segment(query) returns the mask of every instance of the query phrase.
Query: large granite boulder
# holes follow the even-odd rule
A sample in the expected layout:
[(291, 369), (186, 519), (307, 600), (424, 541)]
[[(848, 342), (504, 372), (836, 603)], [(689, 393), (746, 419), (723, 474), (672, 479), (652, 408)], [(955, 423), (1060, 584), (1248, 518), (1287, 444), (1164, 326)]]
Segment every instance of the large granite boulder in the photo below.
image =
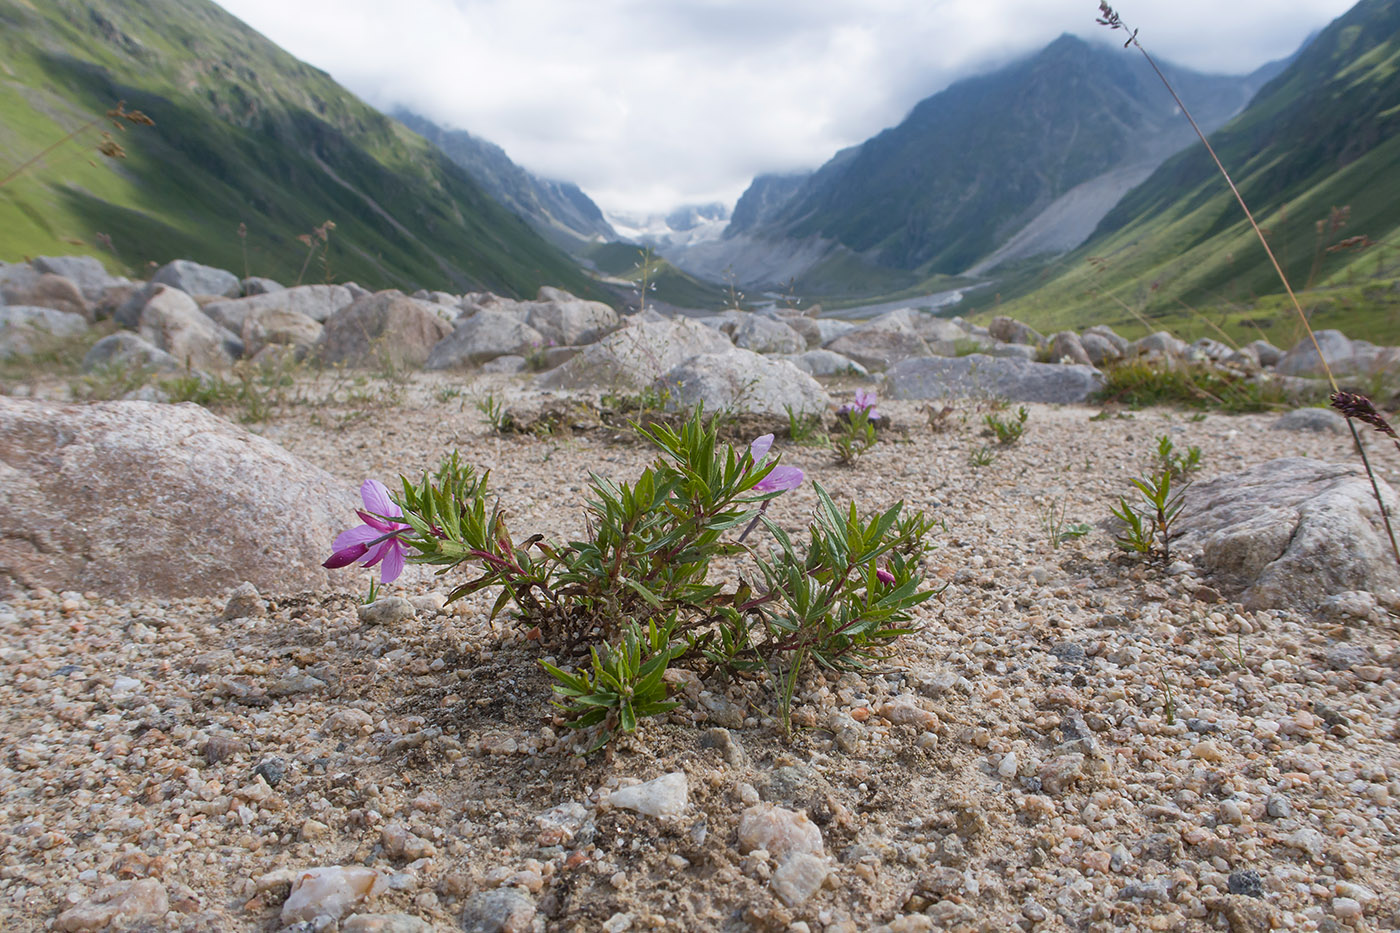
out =
[(180, 371), (183, 367), (180, 361), (170, 354), (152, 345), (135, 334), (123, 331), (104, 337), (91, 347), (83, 359), (82, 368), (89, 372), (101, 369), (118, 369), (147, 370), (157, 373), (174, 373)]
[(545, 341), (558, 345), (583, 345), (595, 342), (618, 328), (621, 322), (615, 310), (602, 302), (580, 299), (565, 291), (546, 286), (541, 288), (535, 301), (524, 304), (525, 323), (542, 335)]
[(1063, 331), (1055, 333), (1050, 339), (1048, 351), (1050, 363), (1068, 362), (1085, 366), (1093, 366), (1092, 361), (1079, 336), (1071, 331)]
[(484, 363), (495, 358), (510, 355), (523, 357), (543, 347), (547, 340), (539, 331), (525, 323), (519, 315), (503, 311), (481, 310), (460, 323), (452, 332), (433, 347), (427, 361), (427, 368), (434, 370), (453, 369)]
[(285, 346), (305, 349), (315, 345), (324, 331), (323, 325), (307, 315), (290, 310), (274, 307), (254, 309), (244, 317), (241, 333), (246, 355), (251, 358), (268, 346)]
[(1276, 363), (1278, 373), (1283, 375), (1316, 378), (1325, 377), (1328, 368), (1336, 375), (1350, 376), (1400, 372), (1400, 348), (1378, 347), (1365, 341), (1351, 340), (1338, 330), (1316, 331), (1317, 347), (1310, 338), (1304, 337)]
[(1180, 360), (1186, 357), (1189, 345), (1165, 331), (1159, 331), (1134, 341), (1130, 343), (1124, 353), (1125, 357), (1145, 357), (1151, 359)]
[(82, 315), (45, 307), (13, 306), (0, 306), (0, 360), (28, 356), (39, 351), (55, 340), (80, 335), (88, 329), (88, 323)]
[(91, 307), (78, 285), (63, 276), (49, 273), (39, 273), (32, 275), (17, 275), (0, 282), (0, 293), (6, 305), (15, 306), (43, 307), (79, 315), (90, 322), (93, 318)]
[(869, 377), (869, 372), (863, 366), (851, 359), (833, 351), (822, 349), (813, 349), (803, 353), (782, 357), (810, 375), (820, 377), (847, 375), (862, 377)]
[(237, 276), (228, 271), (204, 265), (188, 260), (175, 260), (159, 268), (151, 278), (152, 283), (169, 285), (190, 295), (202, 295), (236, 297), (240, 294), (241, 285)]
[(337, 533), (354, 524), (358, 497), (330, 474), (275, 445), (192, 404), (172, 405), (136, 401), (72, 405), (0, 397), (0, 496), (7, 504), (0, 512), (0, 577), (57, 590), (95, 591), (114, 598), (217, 596), (246, 580), (266, 594), (326, 587), (331, 579), (321, 566)]
[(1090, 364), (1099, 367), (1116, 361), (1122, 358), (1122, 350), (1113, 342), (1101, 334), (1087, 331), (1079, 337), (1080, 345), (1087, 357)]
[(907, 309), (901, 309), (878, 317), (827, 343), (825, 348), (851, 358), (872, 371), (884, 371), (902, 360), (929, 356), (933, 353), (914, 325), (911, 316), (918, 313)]
[(136, 329), (141, 338), (170, 354), (184, 365), (198, 370), (211, 371), (226, 368), (243, 355), (242, 339), (217, 324), (201, 311), (194, 299), (183, 291), (164, 285), (158, 285), (141, 310)]
[(247, 316), (257, 311), (274, 310), (299, 314), (322, 324), (337, 312), (350, 305), (354, 300), (350, 290), (340, 285), (306, 285), (255, 294), (245, 298), (207, 303), (202, 309), (207, 315), (233, 332), (241, 332)]
[(538, 378), (542, 388), (597, 388), (631, 390), (646, 388), (689, 358), (706, 353), (717, 353), (732, 348), (731, 342), (722, 334), (702, 324), (689, 320), (634, 322), (589, 346), (569, 360)]
[(755, 314), (744, 314), (719, 328), (730, 337), (736, 347), (759, 353), (793, 354), (803, 352), (807, 346), (807, 340), (786, 323), (764, 316)]
[(789, 362), (766, 357), (745, 349), (731, 347), (720, 352), (694, 356), (675, 367), (662, 378), (661, 384), (670, 390), (670, 407), (687, 409), (701, 403), (708, 410), (786, 417), (787, 407), (800, 414), (824, 414), (829, 400), (824, 390), (812, 377)]
[(89, 256), (72, 256), (54, 257), (40, 256), (31, 261), (34, 268), (40, 272), (61, 276), (77, 286), (88, 303), (97, 303), (103, 299), (109, 288), (130, 283), (127, 279), (110, 275), (99, 259)]
[(974, 354), (965, 357), (909, 359), (895, 365), (885, 374), (886, 393), (894, 399), (984, 398), (999, 397), (1014, 401), (1060, 403), (1082, 403), (1104, 386), (1102, 374), (1088, 366), (1039, 363), (1015, 358), (1002, 358)]
[(1081, 335), (1081, 343), (1085, 336), (1092, 335), (1104, 339), (1115, 348), (1120, 356), (1127, 352), (1129, 341), (1119, 335), (1109, 326), (1099, 324), (1085, 329)]
[(988, 326), (989, 335), (994, 339), (1004, 343), (1037, 346), (1044, 341), (1044, 337), (1033, 328), (1021, 322), (1006, 316), (995, 316)]
[[(1188, 488), (1176, 546), (1180, 553), (1191, 556), (1214, 584), (1236, 597), (1248, 608), (1314, 608), (1331, 596), (1358, 590), (1393, 596), (1400, 587), (1400, 575), (1369, 480), (1361, 466), (1285, 457)], [(1390, 515), (1400, 517), (1400, 499), (1384, 480), (1377, 481)]]
[(317, 346), (317, 352), (324, 363), (361, 367), (390, 365), (396, 368), (420, 367), (426, 363), (434, 346), (452, 331), (452, 326), (436, 314), (426, 309), (422, 303), (394, 289), (358, 299), (329, 318)]

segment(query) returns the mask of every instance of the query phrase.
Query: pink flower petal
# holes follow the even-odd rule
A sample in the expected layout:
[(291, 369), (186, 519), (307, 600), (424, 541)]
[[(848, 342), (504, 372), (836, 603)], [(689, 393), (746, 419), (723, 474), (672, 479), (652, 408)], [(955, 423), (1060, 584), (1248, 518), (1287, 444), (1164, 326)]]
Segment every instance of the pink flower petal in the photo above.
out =
[(774, 434), (768, 433), (755, 439), (751, 444), (749, 450), (751, 457), (756, 464), (763, 459), (769, 451), (774, 440)]
[(370, 512), (380, 516), (395, 517), (401, 516), (402, 512), (392, 501), (384, 484), (377, 480), (367, 479), (360, 489), (361, 497), (366, 509)]
[(333, 543), (333, 550), (339, 551), (354, 545), (365, 546), (378, 537), (383, 533), (367, 525), (359, 525), (345, 531), (336, 537)]
[(381, 573), (381, 583), (392, 583), (404, 570), (405, 558), (403, 545), (395, 539), (385, 544)]
[(362, 557), (367, 549), (361, 544), (353, 544), (344, 548), (337, 550), (321, 565), (327, 569), (336, 569), (353, 563)]
[(876, 569), (876, 576), (879, 581), (887, 585), (895, 583), (895, 578), (893, 574), (886, 570), (880, 569)]
[(754, 488), (763, 492), (784, 491), (794, 489), (803, 482), (804, 474), (802, 470), (796, 467), (779, 465), (773, 469), (770, 473), (756, 484)]

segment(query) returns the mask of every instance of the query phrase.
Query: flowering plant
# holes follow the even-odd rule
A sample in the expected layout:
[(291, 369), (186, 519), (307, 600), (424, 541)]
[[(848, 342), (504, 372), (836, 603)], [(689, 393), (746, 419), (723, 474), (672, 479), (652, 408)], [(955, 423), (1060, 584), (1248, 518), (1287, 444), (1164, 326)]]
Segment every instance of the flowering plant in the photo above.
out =
[[(745, 676), (773, 687), (786, 714), (796, 682), (811, 663), (830, 668), (858, 667), (887, 652), (912, 621), (911, 609), (935, 594), (920, 588), (924, 540), (933, 525), (920, 514), (902, 516), (902, 503), (869, 518), (838, 508), (819, 484), (815, 486), (819, 507), (803, 549), (766, 514), (771, 502), (805, 482), (804, 473), (772, 456), (773, 435), (763, 435), (741, 450), (718, 442), (717, 426), (697, 409), (678, 430), (660, 423), (635, 428), (660, 454), (631, 484), (591, 475), (586, 540), (555, 543), (537, 534), (517, 542), (500, 507), (487, 503), (486, 480), (454, 456), (416, 484), (405, 477), (394, 511), (377, 502), (380, 516), (395, 519), (392, 531), (381, 531), (360, 515), (384, 540), (354, 529), (337, 539), (337, 567), (361, 558), (351, 547), (408, 547), (408, 561), (440, 566), (440, 574), (471, 564), (478, 573), (452, 590), (449, 601), (489, 587), (500, 587), (492, 617), (512, 605), (519, 620), (561, 651), (586, 651), (588, 663), (574, 672), (545, 663), (571, 726), (599, 727), (598, 748), (617, 731), (632, 732), (639, 719), (671, 710), (665, 673), (672, 666), (695, 667), (709, 676)], [(720, 557), (747, 557), (754, 584), (740, 578), (732, 587), (710, 580), (711, 562)], [(766, 550), (746, 539), (761, 524), (774, 539)]]
[(876, 427), (881, 421), (882, 416), (875, 407), (878, 400), (875, 392), (867, 389), (857, 389), (852, 402), (843, 404), (836, 412), (841, 423), (838, 434), (833, 441), (833, 446), (838, 462), (844, 464), (853, 464), (877, 442)]

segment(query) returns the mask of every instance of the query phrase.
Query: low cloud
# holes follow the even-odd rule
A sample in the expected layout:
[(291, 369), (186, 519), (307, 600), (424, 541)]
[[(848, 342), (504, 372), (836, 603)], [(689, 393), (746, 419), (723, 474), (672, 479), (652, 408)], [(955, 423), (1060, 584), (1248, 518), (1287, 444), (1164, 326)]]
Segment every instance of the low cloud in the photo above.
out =
[[(537, 174), (576, 182), (606, 209), (642, 212), (707, 201), (733, 201), (756, 173), (815, 168), (836, 152), (898, 122), (915, 103), (957, 79), (1032, 52), (1066, 31), (1107, 42), (1114, 36), (1093, 24), (1096, 4), (1079, 0), (824, 0), (697, 0), (644, 3), (622, 0), (404, 0), (393, 5), (371, 0), (218, 0), (222, 5), (295, 55), (331, 73), (340, 82), (376, 106), (404, 105), (444, 125), (467, 130), (502, 146), (513, 159)], [(1306, 36), (1349, 8), (1347, 0), (1180, 0), (1118, 9), (1154, 54), (1195, 69), (1239, 74), (1292, 52)]]

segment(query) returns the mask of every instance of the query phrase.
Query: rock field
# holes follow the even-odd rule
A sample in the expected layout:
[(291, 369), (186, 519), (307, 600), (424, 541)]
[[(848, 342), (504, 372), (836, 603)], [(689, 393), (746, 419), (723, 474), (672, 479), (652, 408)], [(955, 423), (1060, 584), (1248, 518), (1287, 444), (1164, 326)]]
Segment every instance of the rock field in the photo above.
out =
[[(888, 664), (860, 675), (812, 674), (798, 691), (789, 738), (762, 690), (680, 678), (677, 710), (587, 759), (549, 705), (550, 684), (536, 661), (550, 653), (505, 618), (488, 621), (492, 592), (444, 606), (452, 582), (416, 570), (363, 606), (368, 573), (344, 569), (313, 590), (255, 588), (216, 564), (190, 562), (215, 597), (107, 597), (79, 586), (12, 584), (0, 603), (0, 929), (251, 931), (821, 931), (1376, 931), (1400, 929), (1400, 644), (1392, 590), (1291, 594), (1280, 608), (1243, 608), (1239, 580), (1208, 574), (1213, 544), (1161, 568), (1118, 556), (1109, 509), (1149, 464), (1159, 434), (1203, 450), (1202, 484), (1287, 456), (1350, 464), (1350, 436), (1329, 429), (1270, 431), (1278, 415), (1190, 417), (1161, 409), (1092, 421), (1093, 407), (1031, 404), (1026, 436), (980, 469), (969, 465), (987, 403), (955, 401), (946, 431), (931, 431), (919, 401), (881, 405), (892, 426), (854, 469), (780, 437), (775, 447), (810, 480), (772, 505), (777, 522), (798, 531), (816, 502), (810, 479), (871, 511), (900, 499), (945, 521), (925, 570), (943, 594), (918, 609), (921, 626)], [(453, 448), (485, 469), (520, 534), (579, 535), (587, 471), (628, 480), (651, 455), (616, 429), (538, 437), (494, 433), (471, 403), (489, 391), (525, 412), (557, 397), (525, 376), (416, 372), (395, 408), (360, 408), (340, 402), (278, 410), (256, 433), (352, 490), (365, 478), (418, 473)], [(1052, 502), (1091, 531), (1054, 549), (1041, 517)], [(1351, 559), (1343, 537), (1307, 552), (1311, 562)], [(1400, 454), (1371, 446), (1384, 478), (1398, 483)], [(268, 550), (255, 560), (304, 567), (308, 556)], [(279, 505), (258, 521), (296, 521)], [(161, 508), (182, 509), (177, 497), (150, 497)], [(178, 551), (161, 577), (179, 574)]]

